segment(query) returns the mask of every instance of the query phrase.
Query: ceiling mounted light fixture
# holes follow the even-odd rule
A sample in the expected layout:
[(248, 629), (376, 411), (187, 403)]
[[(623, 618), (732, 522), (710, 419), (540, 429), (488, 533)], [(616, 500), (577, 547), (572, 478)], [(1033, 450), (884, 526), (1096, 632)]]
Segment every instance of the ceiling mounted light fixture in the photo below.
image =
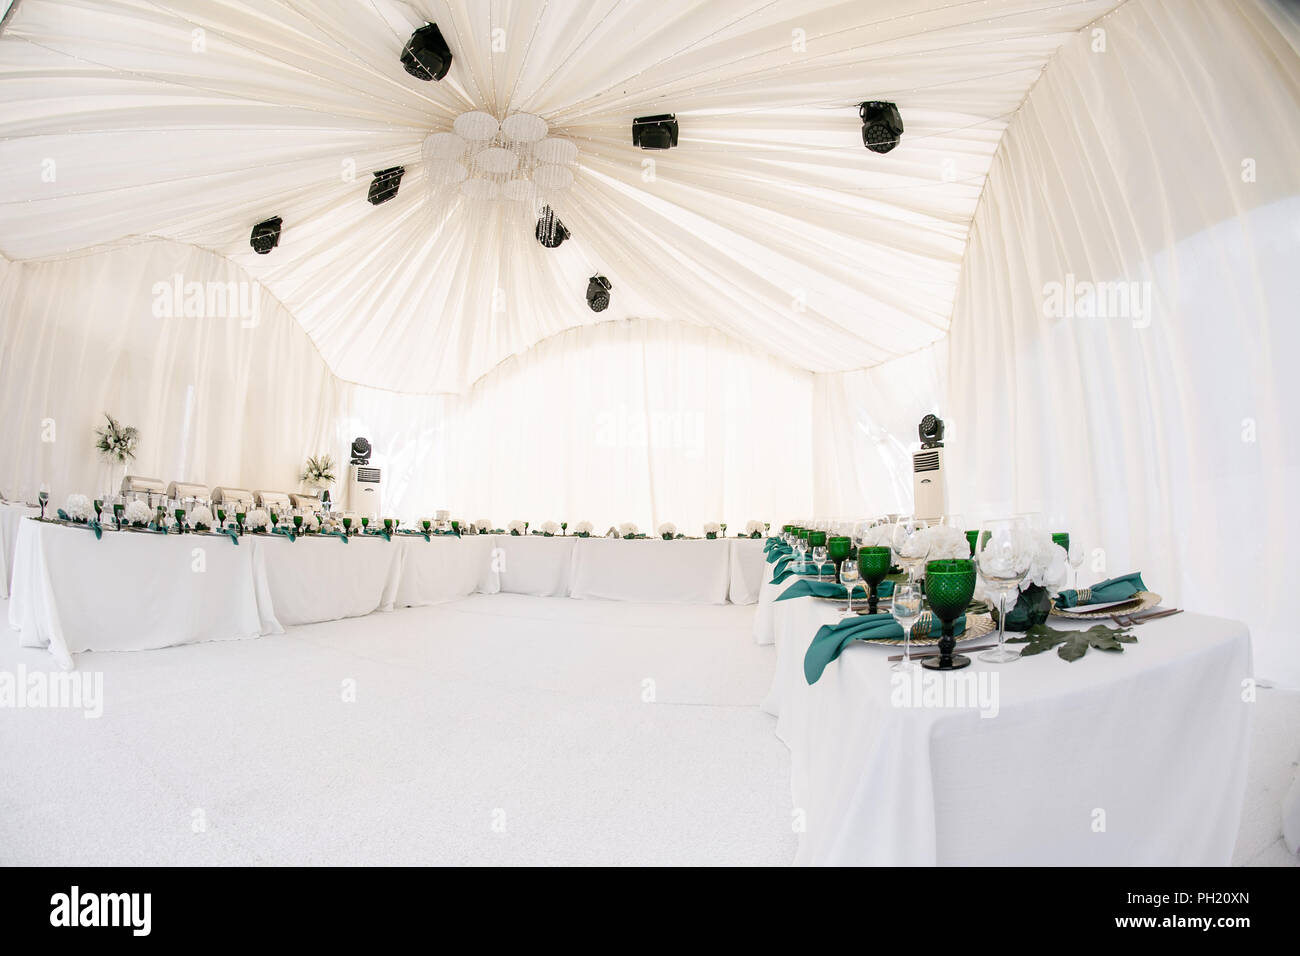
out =
[(388, 201), (396, 196), (405, 170), (402, 165), (373, 172), (374, 178), (369, 187), (367, 199), (372, 205), (378, 205)]
[(250, 236), (250, 244), (256, 254), (263, 255), (267, 254), (278, 245), (281, 231), (282, 219), (277, 216), (258, 223), (253, 227)]
[(587, 303), (593, 312), (600, 312), (605, 310), (609, 305), (612, 286), (609, 280), (605, 276), (597, 275), (590, 278), (586, 294)]
[(904, 130), (902, 119), (896, 104), (884, 101), (867, 101), (860, 104), (860, 115), (862, 122), (862, 134), (863, 146), (876, 153), (888, 153), (897, 146)]
[(416, 78), (425, 81), (443, 79), (449, 70), (453, 59), (450, 49), (436, 24), (430, 23), (415, 30), (405, 45), (400, 55), (400, 60), (407, 73)]
[(657, 150), (666, 149), (678, 146), (679, 125), (674, 114), (662, 114), (634, 119), (632, 131), (633, 145), (648, 150)]
[[(550, 127), (542, 117), (527, 113), (511, 113), (501, 123), (487, 111), (475, 110), (456, 116), (452, 131), (444, 130), (431, 133), (426, 137), (422, 149), (426, 182), (431, 200), (439, 207), (458, 196), (476, 199), (504, 199), (512, 202), (531, 201), (548, 202), (547, 194), (569, 189), (574, 183), (573, 166), (579, 151), (570, 140), (547, 135)], [(492, 188), (467, 185), (476, 180), (491, 182)]]
[(554, 213), (550, 206), (543, 206), (535, 230), (535, 236), (538, 242), (545, 248), (556, 248), (566, 239), (570, 237), (569, 231)]

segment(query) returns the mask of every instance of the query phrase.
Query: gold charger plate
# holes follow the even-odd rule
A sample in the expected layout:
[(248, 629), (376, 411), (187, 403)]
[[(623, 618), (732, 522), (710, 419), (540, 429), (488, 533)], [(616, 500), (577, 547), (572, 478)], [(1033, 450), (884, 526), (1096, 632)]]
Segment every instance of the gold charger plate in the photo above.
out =
[(1162, 600), (1162, 596), (1156, 593), (1148, 591), (1139, 591), (1132, 600), (1103, 609), (1085, 612), (1071, 613), (1057, 609), (1054, 602), (1050, 614), (1059, 618), (1070, 619), (1105, 619), (1117, 614), (1122, 615), (1138, 613), (1158, 605)]

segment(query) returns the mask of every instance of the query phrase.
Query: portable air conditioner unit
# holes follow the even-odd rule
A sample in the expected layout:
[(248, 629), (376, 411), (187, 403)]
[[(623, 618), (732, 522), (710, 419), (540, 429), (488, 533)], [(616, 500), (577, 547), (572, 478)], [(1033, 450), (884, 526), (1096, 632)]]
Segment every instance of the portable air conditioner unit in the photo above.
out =
[(944, 516), (947, 511), (946, 488), (943, 464), (944, 449), (940, 447), (922, 449), (913, 454), (914, 476), (914, 515), (918, 518), (934, 521)]
[(348, 479), (348, 509), (359, 516), (375, 518), (380, 517), (381, 499), (381, 469), (369, 465), (353, 464), (349, 466)]

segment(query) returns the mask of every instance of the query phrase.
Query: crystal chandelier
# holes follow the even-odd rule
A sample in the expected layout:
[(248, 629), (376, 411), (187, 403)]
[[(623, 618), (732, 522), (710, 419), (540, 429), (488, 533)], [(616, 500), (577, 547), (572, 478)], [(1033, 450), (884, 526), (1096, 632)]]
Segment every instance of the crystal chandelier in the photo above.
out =
[(574, 180), (573, 167), (578, 151), (573, 141), (548, 135), (549, 126), (540, 116), (521, 112), (511, 113), (501, 122), (485, 111), (470, 111), (455, 118), (452, 131), (433, 132), (424, 140), (422, 156), (427, 172), (426, 180), (432, 197), (448, 199), (457, 194), (472, 200), (503, 200), (530, 204), (535, 208), (548, 203), (551, 197), (570, 188)]

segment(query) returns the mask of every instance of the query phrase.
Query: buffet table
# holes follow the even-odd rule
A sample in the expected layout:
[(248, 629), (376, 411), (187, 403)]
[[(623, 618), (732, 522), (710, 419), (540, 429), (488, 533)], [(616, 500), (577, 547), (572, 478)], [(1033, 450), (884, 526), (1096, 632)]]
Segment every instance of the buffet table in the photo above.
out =
[(353, 537), (345, 543), (339, 538), (303, 538), (293, 541), (284, 536), (245, 537), (240, 543), (264, 553), (265, 576), (275, 614), (281, 625), (290, 626), (361, 616), (393, 606), (403, 550), (377, 537)]
[[(1092, 651), (1071, 664), (1050, 651), (1000, 666), (976, 660), (968, 669), (943, 674), (921, 669), (898, 679), (886, 659), (899, 648), (854, 643), (809, 687), (802, 671), (803, 654), (818, 627), (838, 619), (838, 607), (813, 597), (775, 604), (776, 674), (764, 709), (778, 716), (777, 734), (791, 748), (793, 805), (807, 816), (795, 863), (806, 865), (1227, 865), (1231, 859), (1244, 796), (1252, 707), (1241, 699), (1241, 682), (1251, 675), (1250, 639), (1244, 624), (1186, 613), (1139, 626), (1123, 653)], [(923, 695), (955, 692), (960, 681), (971, 705), (946, 707)], [(1064, 629), (1085, 625), (1053, 619), (1052, 626)]]
[(108, 532), (97, 542), (89, 530), (24, 520), (18, 531), (9, 619), (23, 646), (47, 647), (64, 668), (72, 666), (71, 654), (89, 650), (129, 650), (150, 649), (203, 641), (245, 638), (283, 632), (273, 610), (260, 542), (243, 542), (236, 548), (225, 536), (166, 536), (142, 532)]
[(722, 604), (727, 602), (730, 585), (730, 542), (714, 540), (630, 540), (591, 538), (580, 540), (574, 552), (571, 597), (654, 603)]

